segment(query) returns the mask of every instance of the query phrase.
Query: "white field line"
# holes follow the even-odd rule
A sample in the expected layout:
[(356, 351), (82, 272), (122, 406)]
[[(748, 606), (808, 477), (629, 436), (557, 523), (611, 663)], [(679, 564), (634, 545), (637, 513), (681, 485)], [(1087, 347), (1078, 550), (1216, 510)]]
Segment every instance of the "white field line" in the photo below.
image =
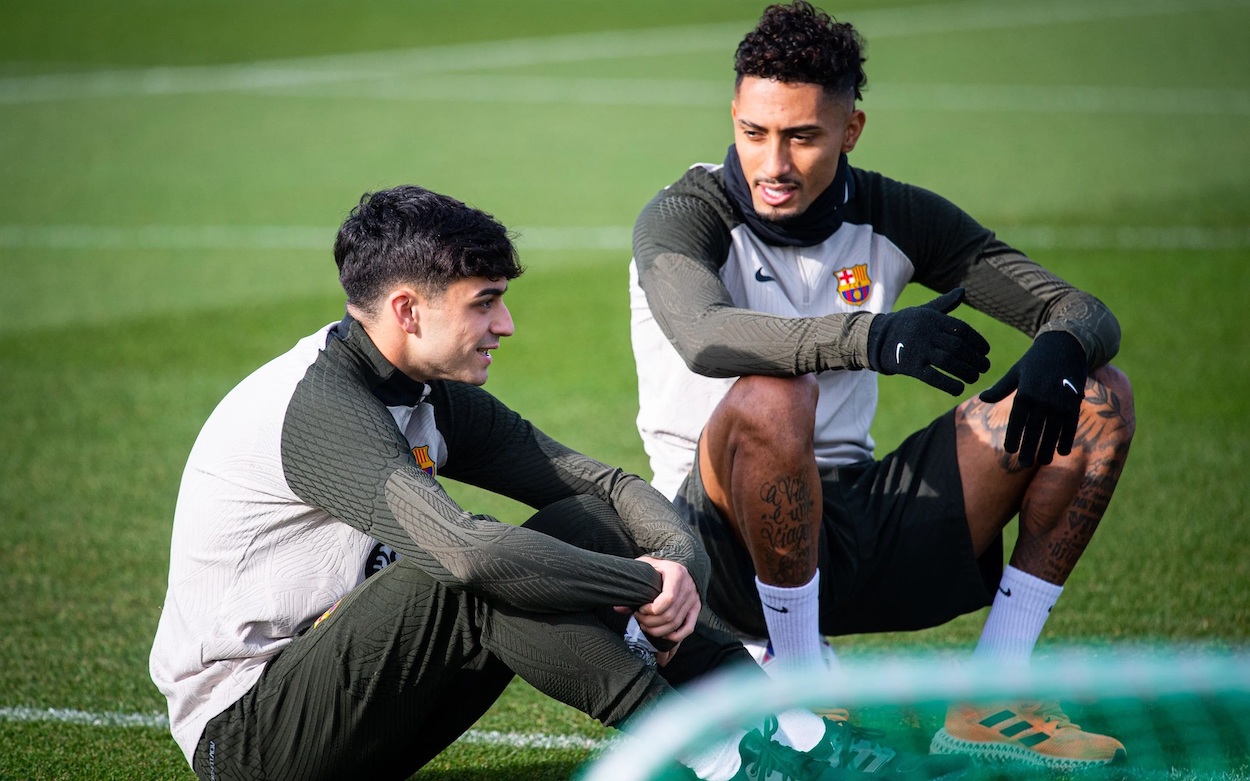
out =
[[(169, 721), (166, 715), (157, 713), (136, 713), (92, 712), (70, 709), (18, 707), (0, 707), (0, 721), (32, 723), (51, 723), (111, 727), (134, 727), (156, 729), (169, 729)], [(519, 748), (595, 750), (609, 745), (612, 739), (600, 739), (571, 735), (553, 735), (537, 733), (504, 732), (492, 730), (470, 730), (460, 737), (459, 742)]]
[(96, 713), (72, 709), (17, 707), (0, 707), (0, 721), (23, 722), (48, 722), (96, 726), (114, 726), (168, 729), (169, 721), (166, 715), (154, 713), (126, 713), (108, 712)]
[[(0, 225), (0, 250), (33, 249), (97, 251), (102, 250), (152, 250), (187, 251), (238, 250), (306, 250), (330, 253), (333, 243), (335, 228), (308, 226), (188, 226), (158, 225), (135, 227), (67, 225)], [(1079, 250), (1190, 251), (1241, 250), (1250, 248), (1250, 226), (1214, 227), (1180, 225), (1166, 226), (1057, 226), (1037, 225), (1007, 228), (999, 232), (1005, 240), (1024, 251), (1049, 250)], [(632, 229), (623, 225), (598, 227), (533, 227), (516, 229), (518, 247), (524, 251), (629, 251), (632, 243)]]
[[(377, 52), (209, 66), (163, 67), (140, 69), (113, 69), (0, 78), (0, 105), (130, 95), (160, 95), (287, 88), (303, 85), (388, 80), (407, 75), (433, 75), (558, 63), (731, 51), (753, 20), (739, 22), (585, 33), (543, 38), (525, 38)], [(1186, 14), (1250, 7), (1250, 0), (1059, 0), (1003, 3), (996, 0), (967, 0), (948, 4), (864, 11), (851, 19), (872, 39), (948, 32), (1044, 26), (1133, 17)]]

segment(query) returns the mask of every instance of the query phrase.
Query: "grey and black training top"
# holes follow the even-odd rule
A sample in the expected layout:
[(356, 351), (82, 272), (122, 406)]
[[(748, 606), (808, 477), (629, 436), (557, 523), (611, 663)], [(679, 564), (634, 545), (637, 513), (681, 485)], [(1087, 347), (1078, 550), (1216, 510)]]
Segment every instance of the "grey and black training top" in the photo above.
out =
[(662, 496), (639, 478), (575, 452), (548, 437), (481, 388), (456, 382), (417, 383), (384, 359), (359, 323), (350, 318), (319, 330), (248, 377), (226, 396), (205, 424), (188, 458), (175, 511), (168, 592), (150, 659), (151, 677), (169, 700), (172, 733), (190, 759), (205, 723), (240, 697), (258, 679), (265, 662), (368, 575), (401, 554), (442, 583), (531, 611), (563, 612), (617, 605), (641, 606), (659, 594), (660, 575), (647, 564), (581, 550), (546, 535), (462, 510), (436, 480), (443, 475), (539, 507), (580, 493), (597, 496), (615, 507), (638, 546), (655, 556), (684, 563), (702, 592), (708, 577), (708, 559)]
[(1073, 287), (1005, 243), (949, 201), (924, 189), (894, 181), (876, 173), (852, 168), (853, 196), (840, 211), (841, 226), (822, 243), (804, 247), (769, 245), (749, 228), (725, 187), (722, 166), (699, 164), (648, 203), (636, 221), (631, 269), (631, 332), (639, 383), (639, 429), (651, 461), (656, 487), (671, 498), (689, 470), (702, 427), (736, 376), (758, 374), (785, 376), (819, 372), (820, 395), (816, 429), (816, 457), (822, 469), (871, 457), (874, 447), (868, 431), (877, 405), (876, 373), (866, 372), (868, 331), (875, 314), (891, 311), (904, 286), (914, 281), (940, 293), (964, 286), (967, 304), (1032, 336), (1051, 329), (1071, 332), (1085, 348), (1091, 368), (1107, 363), (1119, 347), (1119, 326), (1100, 300)]

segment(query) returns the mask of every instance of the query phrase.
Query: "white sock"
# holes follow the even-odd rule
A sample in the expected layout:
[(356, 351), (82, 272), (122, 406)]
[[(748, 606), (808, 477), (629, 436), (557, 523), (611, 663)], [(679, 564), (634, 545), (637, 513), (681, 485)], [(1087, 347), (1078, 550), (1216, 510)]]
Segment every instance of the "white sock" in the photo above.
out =
[(819, 570), (807, 584), (791, 588), (768, 585), (756, 578), (755, 582), (763, 604), (763, 609), (770, 640), (778, 669), (789, 669), (814, 666), (821, 663), (822, 639), (819, 628)]
[[(696, 754), (682, 760), (702, 781), (727, 781), (737, 773), (741, 764), (741, 757), (738, 748), (745, 730), (739, 730), (732, 736), (716, 743)], [(808, 710), (794, 709), (778, 714), (778, 731), (773, 737), (777, 742), (803, 752), (811, 750), (822, 740), (825, 734), (824, 720)]]
[(825, 734), (825, 725), (823, 720), (811, 711), (800, 709), (794, 709), (777, 714), (779, 728), (775, 737), (780, 743), (804, 752), (809, 751), (821, 741)]
[(746, 731), (741, 729), (731, 737), (715, 743), (696, 754), (684, 757), (681, 761), (688, 767), (703, 781), (729, 781), (738, 771), (741, 765), (741, 756), (738, 750), (739, 744)]
[(990, 659), (1015, 665), (1027, 664), (1050, 612), (1064, 589), (1007, 564), (973, 658)]

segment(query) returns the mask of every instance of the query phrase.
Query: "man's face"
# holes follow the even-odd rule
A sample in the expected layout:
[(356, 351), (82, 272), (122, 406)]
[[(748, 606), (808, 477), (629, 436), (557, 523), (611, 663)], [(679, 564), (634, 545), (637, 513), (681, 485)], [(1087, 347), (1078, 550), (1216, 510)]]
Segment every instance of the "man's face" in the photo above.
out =
[(513, 335), (514, 327), (512, 317), (502, 299), (508, 287), (508, 280), (470, 277), (454, 281), (440, 297), (421, 297), (417, 305), (417, 339), (410, 353), (411, 368), (410, 375), (423, 380), (454, 380), (480, 386), (486, 382), (492, 358), (490, 352), (499, 347), (501, 337)]
[(854, 149), (864, 123), (864, 114), (850, 103), (829, 97), (820, 85), (805, 83), (788, 83), (748, 76), (737, 87), (732, 107), (736, 148), (756, 212), (766, 220), (783, 220), (802, 214), (836, 177), (840, 153)]

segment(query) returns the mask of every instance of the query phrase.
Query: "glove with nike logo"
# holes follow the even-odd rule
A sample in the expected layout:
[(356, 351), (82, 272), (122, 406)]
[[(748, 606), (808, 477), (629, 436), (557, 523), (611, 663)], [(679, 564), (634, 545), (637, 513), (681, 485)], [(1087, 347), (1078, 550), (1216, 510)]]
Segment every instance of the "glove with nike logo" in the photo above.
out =
[(1071, 334), (1060, 331), (1048, 331), (1037, 336), (1032, 345), (1012, 368), (992, 387), (981, 393), (979, 399), (992, 403), (1003, 400), (1014, 390), (1016, 395), (1008, 421), (1004, 445), (1008, 453), (1019, 453), (1019, 463), (1024, 466), (1051, 464), (1054, 452), (1068, 456), (1073, 446), (1088, 371), (1087, 356), (1081, 343)]
[(882, 374), (905, 374), (919, 379), (952, 395), (961, 395), (966, 383), (974, 382), (991, 366), (988, 356), (990, 345), (972, 326), (947, 314), (960, 304), (964, 297), (964, 288), (957, 288), (925, 304), (875, 316), (868, 333), (868, 356), (870, 368)]

